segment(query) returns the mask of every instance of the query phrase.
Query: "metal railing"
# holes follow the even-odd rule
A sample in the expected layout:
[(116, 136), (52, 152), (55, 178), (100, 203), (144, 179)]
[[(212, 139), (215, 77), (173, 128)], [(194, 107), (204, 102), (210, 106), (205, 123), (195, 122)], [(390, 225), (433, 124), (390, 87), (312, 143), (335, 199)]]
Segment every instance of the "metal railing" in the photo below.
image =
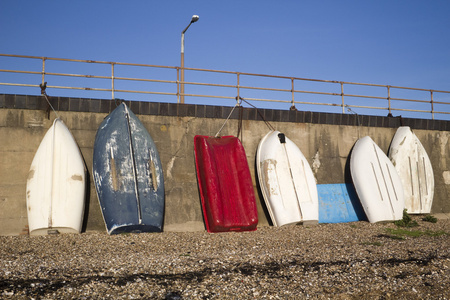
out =
[[(157, 95), (167, 97), (169, 102), (178, 102), (185, 97), (191, 103), (229, 106), (236, 104), (235, 99), (242, 97), (249, 101), (257, 101), (259, 107), (283, 109), (298, 108), (302, 110), (340, 112), (344, 114), (348, 112), (363, 114), (391, 115), (395, 112), (406, 113), (415, 118), (450, 119), (450, 91), (435, 90), (387, 85), (313, 79), (294, 77), (192, 68), (183, 68), (191, 75), (185, 77), (200, 80), (180, 81), (180, 67), (130, 63), (69, 59), (19, 55), (0, 54), (0, 74), (7, 74), (0, 77), (0, 86), (18, 88), (31, 87), (40, 92), (39, 85), (47, 82), (46, 88), (79, 91), (111, 93), (111, 98), (134, 95)], [(85, 74), (90, 69), (87, 65), (107, 66), (109, 70), (94, 69), (95, 75)], [(188, 88), (188, 92), (181, 94), (183, 84)], [(90, 84), (94, 83), (94, 87), (87, 87), (85, 79), (89, 80)], [(138, 89), (132, 87), (134, 83), (139, 83)], [(216, 75), (220, 77), (217, 82), (213, 82)], [(69, 72), (76, 64), (75, 72)], [(14, 78), (16, 82), (6, 82)], [(145, 97), (145, 101), (154, 101)], [(39, 75), (40, 84), (36, 82)], [(49, 66), (50, 62), (57, 63)], [(32, 78), (25, 77), (31, 74)], [(5, 65), (12, 68), (4, 68)]]

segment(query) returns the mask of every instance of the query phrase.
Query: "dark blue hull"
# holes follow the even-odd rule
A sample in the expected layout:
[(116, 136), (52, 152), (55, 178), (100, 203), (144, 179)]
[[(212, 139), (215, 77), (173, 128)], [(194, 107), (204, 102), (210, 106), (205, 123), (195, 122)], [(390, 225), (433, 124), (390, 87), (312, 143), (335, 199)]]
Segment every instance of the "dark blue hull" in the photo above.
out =
[(126, 105), (123, 103), (104, 119), (97, 132), (94, 145), (93, 168), (93, 176), (100, 205), (108, 233), (113, 234), (128, 232), (162, 232), (164, 213), (164, 183), (162, 167), (157, 149), (150, 135), (141, 122)]

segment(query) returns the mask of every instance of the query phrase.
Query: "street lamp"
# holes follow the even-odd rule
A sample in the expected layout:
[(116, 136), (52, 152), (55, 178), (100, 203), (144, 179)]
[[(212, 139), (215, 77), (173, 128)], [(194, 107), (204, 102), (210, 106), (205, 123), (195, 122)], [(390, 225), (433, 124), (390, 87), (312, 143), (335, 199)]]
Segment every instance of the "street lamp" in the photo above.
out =
[(186, 28), (182, 31), (181, 36), (181, 91), (180, 89), (181, 97), (181, 103), (184, 103), (184, 35), (187, 30), (190, 26), (191, 24), (199, 20), (199, 16), (197, 15), (193, 15), (190, 22)]

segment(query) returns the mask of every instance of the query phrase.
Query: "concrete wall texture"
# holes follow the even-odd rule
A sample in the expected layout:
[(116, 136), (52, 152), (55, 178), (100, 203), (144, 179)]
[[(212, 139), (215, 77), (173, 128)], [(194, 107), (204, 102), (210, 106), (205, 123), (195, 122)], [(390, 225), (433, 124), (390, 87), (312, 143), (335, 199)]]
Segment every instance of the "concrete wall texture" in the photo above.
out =
[[(432, 213), (450, 213), (450, 121), (356, 115), (274, 110), (266, 109), (260, 110), (243, 108), (242, 139), (253, 180), (259, 217), (259, 226), (268, 226), (269, 222), (255, 176), (255, 157), (259, 140), (270, 131), (263, 118), (277, 130), (285, 133), (301, 150), (310, 163), (318, 184), (343, 183), (349, 181), (348, 164), (350, 151), (358, 138), (368, 135), (387, 153), (391, 141), (398, 126), (410, 126), (421, 141), (430, 156), (435, 175), (435, 192)], [(132, 111), (136, 114), (152, 136), (158, 148), (164, 170), (166, 201), (164, 231), (205, 231), (195, 169), (193, 141), (195, 135), (215, 135), (224, 123), (232, 108), (214, 106), (125, 101)], [(43, 137), (55, 118), (55, 113), (48, 110), (49, 106), (42, 96), (9, 95), (0, 94), (0, 235), (13, 235), (23, 233), (27, 224), (26, 199), (26, 184), (28, 172), (35, 153)], [(115, 101), (107, 100), (51, 97), (51, 103), (74, 136), (82, 152), (88, 171), (88, 186), (84, 230), (106, 231), (92, 178), (92, 160), (95, 135), (102, 120), (116, 107)], [(239, 112), (235, 110), (220, 135), (237, 135)]]

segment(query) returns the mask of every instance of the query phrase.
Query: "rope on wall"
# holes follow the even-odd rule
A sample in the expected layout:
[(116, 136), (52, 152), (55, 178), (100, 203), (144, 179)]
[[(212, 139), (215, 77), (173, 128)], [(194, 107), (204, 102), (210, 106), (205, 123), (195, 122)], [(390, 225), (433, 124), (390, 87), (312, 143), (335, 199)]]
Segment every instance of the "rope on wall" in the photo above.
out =
[(48, 96), (46, 92), (47, 82), (42, 83), (39, 85), (41, 89), (41, 96), (42, 94), (45, 98), (49, 106), (46, 112), (47, 112), (47, 118), (50, 119), (50, 107), (54, 112), (55, 114), (58, 119), (60, 118), (58, 114), (51, 104)]

